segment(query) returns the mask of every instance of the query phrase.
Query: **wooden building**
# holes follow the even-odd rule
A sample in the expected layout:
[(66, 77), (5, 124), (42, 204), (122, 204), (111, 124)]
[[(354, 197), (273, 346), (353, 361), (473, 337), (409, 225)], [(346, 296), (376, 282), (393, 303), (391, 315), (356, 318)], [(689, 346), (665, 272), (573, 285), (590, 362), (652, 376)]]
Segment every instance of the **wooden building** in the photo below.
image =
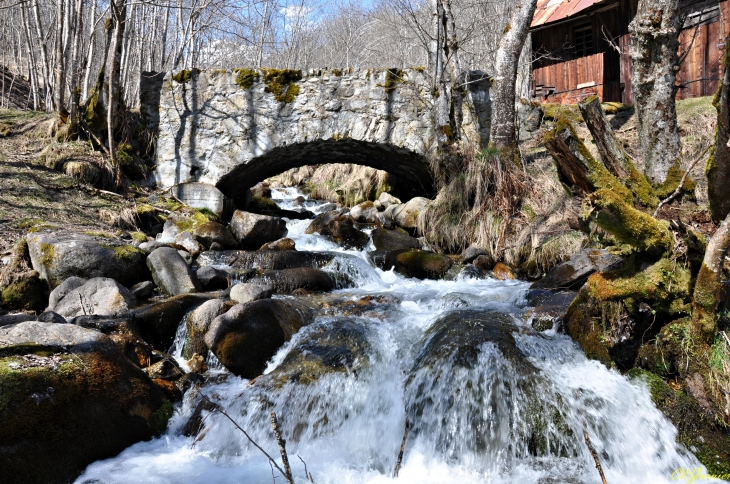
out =
[[(636, 13), (638, 0), (539, 0), (531, 27), (533, 59), (532, 95), (542, 102), (575, 103), (590, 95), (597, 95), (605, 102), (612, 101), (632, 104), (633, 100), (631, 89), (631, 60), (629, 56), (630, 35), (627, 28)], [(721, 62), (730, 19), (729, 0), (679, 0), (683, 29), (680, 35), (680, 70), (677, 76), (678, 99), (715, 94), (722, 72)]]

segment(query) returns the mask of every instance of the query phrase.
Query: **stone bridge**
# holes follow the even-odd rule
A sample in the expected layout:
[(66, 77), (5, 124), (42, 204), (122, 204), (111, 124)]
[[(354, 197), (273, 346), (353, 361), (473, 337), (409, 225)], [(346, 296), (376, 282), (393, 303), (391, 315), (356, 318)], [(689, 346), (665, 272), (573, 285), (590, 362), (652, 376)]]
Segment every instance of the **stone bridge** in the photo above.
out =
[[(387, 171), (396, 177), (397, 194), (406, 198), (434, 193), (428, 159), (439, 152), (438, 135), (446, 131), (434, 121), (433, 109), (437, 98), (425, 73), (418, 68), (402, 70), (391, 69), (334, 71), (294, 71), (235, 69), (152, 74), (143, 73), (141, 108), (150, 126), (157, 130), (156, 168), (152, 176), (157, 185), (164, 188), (194, 182), (214, 185), (229, 198), (242, 197), (245, 190), (266, 178), (296, 167), (329, 163), (354, 163)], [(469, 74), (463, 105), (462, 137), (479, 145), (486, 145), (490, 126), (489, 79), (478, 70)]]

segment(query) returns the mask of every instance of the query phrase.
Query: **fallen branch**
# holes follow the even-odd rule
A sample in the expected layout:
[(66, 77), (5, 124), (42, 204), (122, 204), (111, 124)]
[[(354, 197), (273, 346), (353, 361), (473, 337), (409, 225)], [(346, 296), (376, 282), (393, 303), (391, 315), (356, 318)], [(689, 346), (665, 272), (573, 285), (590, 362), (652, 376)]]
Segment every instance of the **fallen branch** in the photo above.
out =
[(398, 477), (399, 471), (401, 467), (402, 459), (404, 454), (404, 450), (409, 429), (409, 421), (410, 420), (406, 419), (403, 437), (399, 453), (397, 458), (397, 462), (394, 470), (393, 477)]
[(600, 461), (597, 453), (591, 442), (587, 431), (585, 419), (583, 422), (583, 432), (585, 441), (590, 452), (595, 462), (597, 469), (602, 481), (602, 484), (607, 484), (607, 483)]
[(309, 480), (311, 484), (314, 484), (314, 482), (312, 474), (308, 472), (307, 466), (305, 461), (303, 459), (298, 453), (297, 456), (302, 463), (303, 463), (305, 471), (305, 475)]
[(680, 182), (674, 192), (665, 199), (660, 202), (652, 216), (656, 218), (661, 208), (667, 203), (671, 202), (675, 197), (679, 195), (688, 176), (690, 172), (695, 166), (704, 156), (706, 152), (710, 149), (711, 145), (708, 145), (698, 156), (690, 165), (685, 172)]
[(279, 449), (282, 458), (282, 462), (284, 467), (285, 473), (283, 473), (285, 478), (289, 484), (294, 484), (294, 482), (285, 447), (286, 441), (282, 438), (278, 424), (275, 412), (271, 412), (271, 424)]

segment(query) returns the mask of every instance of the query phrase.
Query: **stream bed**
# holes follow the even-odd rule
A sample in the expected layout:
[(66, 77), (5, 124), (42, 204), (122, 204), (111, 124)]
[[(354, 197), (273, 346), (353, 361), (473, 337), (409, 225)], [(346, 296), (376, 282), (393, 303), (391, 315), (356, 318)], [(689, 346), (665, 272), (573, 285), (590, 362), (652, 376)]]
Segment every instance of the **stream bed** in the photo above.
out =
[[(653, 405), (647, 386), (587, 358), (569, 337), (551, 330), (537, 333), (526, 318), (528, 283), (461, 276), (452, 281), (419, 280), (371, 267), (365, 251), (347, 251), (321, 236), (303, 234), (311, 220), (293, 220), (286, 223), (298, 250), (337, 252), (337, 256), (323, 269), (348, 286), (329, 293), (298, 296), (302, 301), (317, 309), (319, 316), (280, 349), (254, 384), (227, 372), (209, 358), (209, 382), (198, 390), (225, 410), (267, 453), (280, 459), (268, 416), (276, 411), (296, 483), (307, 483), (304, 461), (316, 484), (411, 483), (601, 483), (584, 438), (584, 428), (595, 448), (609, 484), (679, 482), (671, 476), (679, 469), (704, 469), (692, 453), (675, 443), (676, 429)], [(285, 482), (284, 478), (272, 470), (266, 458), (222, 414), (203, 412), (204, 430), (196, 437), (184, 437), (181, 431), (192, 414), (200, 395), (192, 389), (178, 406), (165, 434), (154, 440), (133, 445), (114, 458), (91, 464), (76, 483), (258, 483)], [(275, 189), (271, 197), (283, 208), (292, 209), (294, 199), (302, 195), (296, 188)], [(399, 477), (392, 477), (408, 420), (409, 427)], [(179, 348), (185, 336), (183, 326), (171, 351), (184, 364)], [(304, 206), (317, 214), (324, 203), (306, 199)], [(722, 482), (698, 479), (693, 482)]]

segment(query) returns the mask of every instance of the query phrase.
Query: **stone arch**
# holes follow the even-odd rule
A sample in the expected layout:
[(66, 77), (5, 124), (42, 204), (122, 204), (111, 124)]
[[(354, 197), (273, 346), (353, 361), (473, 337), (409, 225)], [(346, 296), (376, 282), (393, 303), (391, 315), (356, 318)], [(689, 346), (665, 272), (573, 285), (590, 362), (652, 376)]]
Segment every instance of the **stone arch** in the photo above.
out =
[(341, 139), (337, 141), (333, 139), (308, 141), (274, 148), (244, 164), (236, 166), (233, 170), (221, 178), (216, 187), (228, 197), (234, 199), (242, 196), (243, 191), (268, 178), (293, 168), (309, 165), (317, 165), (333, 163), (348, 163), (366, 166), (385, 171), (396, 177), (395, 195), (403, 199), (409, 199), (418, 196), (433, 197), (433, 181), (428, 162), (424, 156), (406, 149), (391, 145), (351, 139)]

